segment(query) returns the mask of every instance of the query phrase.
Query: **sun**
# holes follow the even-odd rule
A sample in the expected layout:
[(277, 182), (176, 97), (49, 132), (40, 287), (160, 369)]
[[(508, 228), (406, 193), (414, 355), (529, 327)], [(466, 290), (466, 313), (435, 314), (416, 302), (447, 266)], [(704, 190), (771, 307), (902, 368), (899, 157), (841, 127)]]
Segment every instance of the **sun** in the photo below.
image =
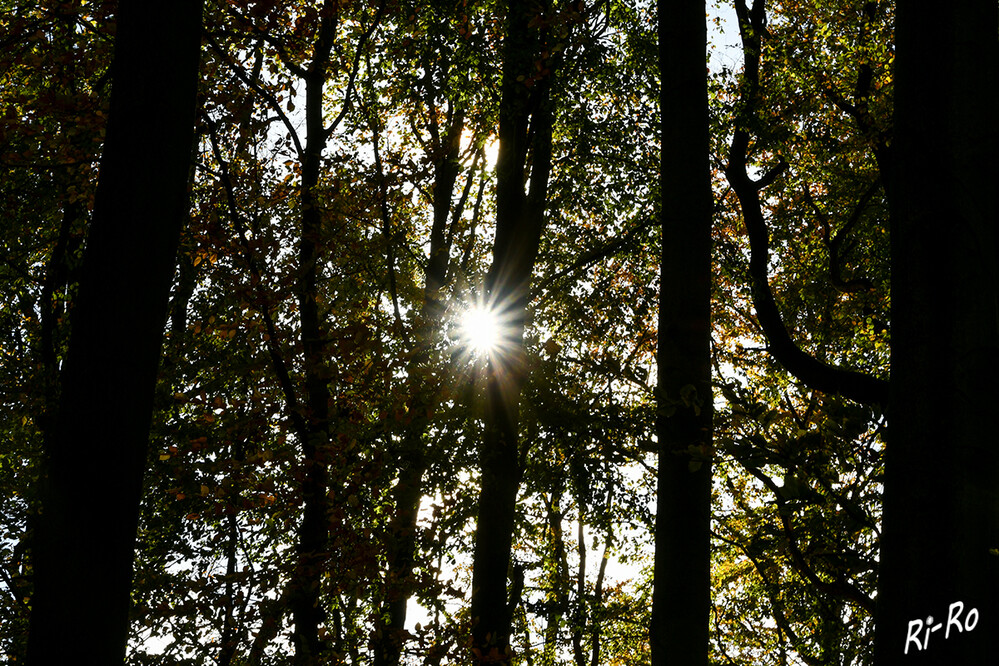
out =
[(481, 354), (488, 354), (496, 350), (500, 343), (502, 335), (502, 328), (499, 316), (492, 308), (479, 303), (468, 308), (461, 317), (461, 335), (467, 345), (473, 350)]

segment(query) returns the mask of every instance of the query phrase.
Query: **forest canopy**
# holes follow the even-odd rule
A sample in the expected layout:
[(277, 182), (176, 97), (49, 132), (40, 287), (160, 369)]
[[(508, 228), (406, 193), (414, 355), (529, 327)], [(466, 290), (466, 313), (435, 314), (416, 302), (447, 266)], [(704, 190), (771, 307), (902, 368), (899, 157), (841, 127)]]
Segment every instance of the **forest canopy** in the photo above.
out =
[[(710, 509), (710, 610), (706, 664), (873, 664), (891, 337), (895, 5), (887, 0), (728, 0), (708, 9), (708, 39), (691, 52), (704, 69), (704, 189), (710, 187), (709, 388), (663, 379), (663, 304), (675, 292), (661, 263), (685, 253), (663, 221), (686, 209), (662, 175), (677, 147), (663, 140), (670, 95), (680, 95), (671, 61), (660, 61), (661, 31), (681, 4), (643, 0), (185, 0), (187, 90), (170, 63), (147, 72), (148, 86), (196, 113), (187, 136), (169, 133), (170, 122), (115, 101), (129, 85), (126, 48), (155, 60), (157, 25), (148, 15), (147, 46), (124, 9), (131, 3), (86, 0), (4, 0), (0, 19), (0, 649), (9, 663), (30, 662), (29, 622), (39, 599), (61, 593), (35, 582), (56, 566), (48, 521), (57, 500), (80, 526), (69, 550), (103, 562), (107, 539), (99, 525), (138, 520), (124, 537), (128, 664), (653, 664), (657, 469), (665, 455), (690, 474), (706, 474)], [(141, 137), (126, 168), (139, 183), (168, 179), (168, 159), (154, 151), (173, 148), (172, 198), (187, 196), (150, 335), (130, 326), (146, 310), (147, 295), (123, 298), (114, 319), (93, 316), (84, 295), (96, 269), (85, 268), (118, 193), (111, 184), (112, 137)], [(134, 446), (122, 434), (135, 415), (125, 404), (100, 403), (99, 428), (77, 430), (67, 405), (74, 359), (88, 355), (78, 318), (130, 360), (141, 336), (159, 346), (147, 436)], [(161, 253), (119, 238), (105, 256), (108, 279), (126, 282)], [(706, 436), (678, 447), (664, 443), (662, 429), (679, 412), (707, 416)], [(145, 212), (181, 210), (158, 193), (121, 225), (154, 229)], [(136, 497), (131, 519), (108, 488)]]

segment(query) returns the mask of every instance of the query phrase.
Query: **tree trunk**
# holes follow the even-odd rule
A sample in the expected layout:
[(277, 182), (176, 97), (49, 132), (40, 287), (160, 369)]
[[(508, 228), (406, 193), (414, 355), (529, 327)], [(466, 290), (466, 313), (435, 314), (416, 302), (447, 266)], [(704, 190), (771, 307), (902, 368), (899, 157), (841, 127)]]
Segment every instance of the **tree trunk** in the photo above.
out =
[(428, 465), (425, 439), (430, 426), (430, 416), (439, 401), (440, 387), (423, 379), (431, 359), (431, 351), (439, 339), (444, 325), (441, 291), (446, 285), (450, 254), (450, 244), (446, 233), (455, 185), (459, 172), (460, 137), (464, 126), (464, 113), (452, 107), (449, 111), (450, 121), (443, 142), (439, 141), (436, 116), (431, 115), (436, 152), (433, 210), (430, 247), (424, 282), (424, 294), (416, 332), (416, 348), (409, 369), (410, 412), (414, 417), (400, 449), (398, 480), (393, 492), (394, 513), (389, 525), (386, 549), (387, 569), (385, 577), (385, 592), (373, 645), (373, 666), (397, 666), (402, 658), (408, 602), (414, 586), (413, 574), (417, 552), (417, 518), (423, 494), (423, 477)]
[[(529, 25), (538, 14), (538, 6), (519, 0), (509, 0), (504, 48), (497, 167), (497, 220), (492, 265), (486, 279), (486, 301), (504, 325), (499, 350), (491, 354), (488, 363), (483, 440), (480, 451), (481, 482), (474, 553), (471, 607), (474, 658), (477, 663), (509, 663), (512, 615), (519, 596), (517, 575), (508, 596), (507, 584), (515, 523), (516, 499), (522, 474), (522, 454), (519, 438), (519, 399), (528, 371), (525, 364), (523, 338), (531, 277), (540, 242), (551, 162), (552, 115), (550, 105), (551, 72), (556, 68), (551, 56), (542, 56), (547, 29)], [(536, 78), (535, 60), (547, 66), (549, 73)], [(525, 180), (529, 182), (529, 193), (524, 190)], [(525, 177), (530, 163), (530, 177)]]
[(659, 41), (661, 74), (662, 144), (661, 186), (662, 246), (658, 351), (658, 416), (659, 462), (652, 622), (650, 630), (653, 664), (707, 665), (710, 598), (710, 572), (711, 434), (712, 400), (710, 352), (711, 244), (712, 204), (710, 182), (707, 91), (705, 6), (702, 0), (659, 0)]
[(892, 207), (892, 330), (890, 431), (885, 453), (884, 508), (875, 651), (877, 664), (976, 664), (994, 660), (994, 638), (999, 622), (999, 494), (999, 449), (996, 445), (994, 416), (999, 398), (999, 228), (995, 200), (999, 146), (997, 86), (999, 63), (996, 2), (957, 0), (943, 4), (900, 2), (897, 11), (894, 165)]
[(321, 584), (328, 553), (328, 478), (330, 427), (331, 368), (327, 362), (325, 317), (319, 312), (319, 267), (323, 254), (321, 214), (317, 197), (322, 155), (326, 145), (326, 130), (323, 109), (323, 91), (327, 74), (326, 69), (334, 35), (332, 18), (325, 15), (306, 83), (306, 123), (307, 141), (302, 162), (301, 207), (301, 233), (298, 245), (298, 277), (296, 283), (296, 296), (299, 307), (305, 381), (305, 429), (301, 432), (303, 517), (298, 529), (297, 562), (290, 588), (289, 606), (294, 624), (292, 639), (295, 649), (295, 666), (319, 664), (325, 647), (319, 631), (327, 617), (320, 603)]
[(152, 1), (121, 0), (118, 10), (109, 125), (78, 295), (74, 306), (69, 351), (61, 379), (61, 392), (56, 420), (46, 438), (46, 475), (42, 480), (42, 509), (33, 546), (34, 587), (27, 656), (28, 664), (123, 663), (126, 649), (134, 545), (145, 467), (157, 369), (178, 240), (187, 205), (187, 187), (194, 134), (196, 85), (200, 46), (201, 6), (200, 0)]

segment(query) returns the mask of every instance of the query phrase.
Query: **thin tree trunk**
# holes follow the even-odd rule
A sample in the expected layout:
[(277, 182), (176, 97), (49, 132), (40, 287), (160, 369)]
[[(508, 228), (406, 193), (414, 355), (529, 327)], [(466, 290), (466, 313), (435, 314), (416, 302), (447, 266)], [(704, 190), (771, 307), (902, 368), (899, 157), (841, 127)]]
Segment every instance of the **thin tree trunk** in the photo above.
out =
[(662, 245), (658, 354), (658, 419), (659, 461), (652, 621), (650, 632), (653, 665), (703, 666), (707, 665), (710, 592), (711, 417), (712, 404), (710, 346), (711, 238), (712, 207), (709, 158), (707, 88), (705, 64), (706, 32), (704, 0), (659, 0), (659, 9), (662, 129), (661, 195)]
[[(865, 404), (884, 405), (889, 397), (887, 381), (863, 373), (827, 364), (801, 349), (791, 337), (774, 297), (769, 281), (769, 234), (760, 192), (783, 173), (787, 165), (782, 161), (756, 181), (750, 178), (748, 156), (752, 139), (747, 121), (738, 118), (739, 124), (734, 128), (725, 174), (739, 200), (751, 250), (749, 270), (753, 303), (757, 319), (767, 339), (768, 351), (781, 366), (804, 384), (816, 390), (840, 395)], [(746, 115), (759, 108), (760, 63), (766, 27), (765, 0), (756, 0), (749, 9), (745, 0), (736, 0), (735, 7), (739, 20), (745, 63), (740, 101), (746, 110)]]
[(42, 508), (33, 545), (34, 590), (26, 662), (41, 665), (80, 663), (81, 655), (88, 663), (113, 664), (124, 661), (127, 639), (133, 556), (158, 364), (177, 245), (187, 205), (187, 189), (195, 119), (195, 98), (200, 47), (201, 7), (200, 0), (148, 1), (121, 0), (118, 9), (109, 124), (79, 290), (73, 310), (69, 351), (62, 377), (58, 414), (46, 438), (46, 471), (41, 483)]
[[(423, 476), (428, 466), (424, 439), (430, 425), (430, 413), (437, 407), (439, 387), (429, 385), (421, 379), (430, 360), (430, 353), (442, 330), (444, 309), (441, 304), (441, 290), (446, 286), (451, 244), (446, 233), (455, 184), (459, 171), (460, 136), (464, 125), (464, 114), (452, 108), (450, 112), (451, 119), (442, 147), (442, 154), (436, 157), (433, 210), (434, 214), (428, 263), (425, 275), (424, 294), (416, 336), (416, 349), (409, 370), (410, 377), (415, 378), (409, 384), (410, 408), (413, 419), (401, 447), (399, 475), (393, 494), (394, 512), (388, 528), (386, 585), (380, 616), (383, 620), (373, 644), (373, 666), (397, 666), (401, 660), (408, 601), (414, 588), (413, 571), (416, 563), (418, 510), (423, 494)], [(431, 119), (434, 135), (438, 136), (435, 117)]]
[(570, 636), (570, 640), (572, 648), (574, 661), (577, 666), (585, 666), (582, 638), (587, 620), (586, 603), (586, 557), (587, 551), (585, 539), (584, 508), (581, 503), (578, 509), (579, 513), (577, 521), (577, 552), (579, 560), (576, 579), (576, 598), (577, 606)]
[(306, 80), (306, 121), (307, 141), (302, 161), (301, 208), (301, 229), (298, 248), (298, 275), (296, 292), (299, 308), (305, 379), (305, 432), (300, 434), (303, 470), (302, 486), (303, 516), (298, 532), (297, 559), (289, 602), (294, 624), (293, 639), (296, 666), (319, 664), (324, 648), (319, 630), (326, 618), (320, 602), (321, 582), (328, 549), (328, 464), (330, 428), (330, 392), (331, 370), (327, 360), (325, 323), (318, 306), (318, 283), (322, 250), (322, 220), (316, 195), (321, 167), (321, 156), (326, 144), (326, 132), (323, 110), (323, 95), (327, 62), (333, 39), (332, 17), (326, 15), (317, 41), (313, 62)]
[[(242, 634), (236, 615), (236, 578), (238, 570), (238, 543), (240, 539), (239, 518), (240, 495), (238, 489), (230, 499), (226, 519), (226, 540), (225, 544), (226, 576), (223, 600), (223, 626), (220, 639), (219, 666), (229, 666), (237, 655)], [(245, 443), (241, 441), (232, 445), (231, 453), (234, 461), (242, 464), (245, 460)]]
[[(374, 16), (358, 38), (339, 115), (327, 126), (324, 108), (324, 91), (331, 63), (330, 58), (335, 43), (340, 10), (336, 2), (325, 0), (320, 10), (320, 26), (313, 45), (311, 61), (306, 68), (282, 57), (283, 64), (305, 84), (305, 143), (302, 147), (298, 133), (279, 106), (273, 110), (284, 120), (301, 162), (300, 209), (300, 234), (297, 247), (297, 272), (294, 289), (298, 307), (302, 351), (301, 370), (304, 377), (304, 400), (300, 401), (288, 367), (278, 347), (273, 319), (263, 312), (270, 337), (268, 350), (285, 399), (287, 412), (301, 447), (301, 474), (302, 520), (298, 527), (294, 568), (278, 603), (265, 603), (262, 626), (251, 647), (250, 663), (260, 663), (267, 643), (277, 634), (284, 612), (290, 612), (293, 623), (292, 639), (295, 666), (321, 664), (329, 643), (321, 637), (327, 617), (322, 601), (322, 581), (329, 554), (328, 514), (330, 505), (329, 486), (332, 381), (336, 378), (328, 358), (327, 314), (319, 311), (321, 268), (328, 240), (318, 194), (323, 154), (331, 135), (349, 111), (362, 53), (382, 17), (386, 3), (379, 2)], [(244, 252), (252, 275), (259, 276), (259, 270), (245, 242), (244, 226), (235, 212), (227, 170), (223, 167), (223, 181), (230, 194), (230, 215), (244, 240)], [(250, 88), (261, 93), (255, 77), (248, 77), (239, 66), (232, 66), (234, 74)]]
[(563, 479), (559, 478), (547, 503), (547, 516), (549, 540), (548, 555), (552, 561), (550, 568), (553, 572), (549, 581), (550, 591), (546, 600), (546, 622), (542, 662), (543, 666), (551, 666), (558, 663), (558, 653), (560, 630), (568, 604), (569, 584), (567, 556), (562, 526), (563, 514), (561, 508)]
[(590, 666), (599, 666), (601, 650), (601, 608), (603, 601), (603, 586), (610, 553), (610, 548), (612, 540), (609, 534), (605, 542), (595, 586), (593, 608), (590, 631), (592, 640)]
[(43, 385), (39, 391), (44, 398), (42, 417), (39, 422), (44, 437), (51, 424), (52, 416), (57, 410), (59, 387), (58, 346), (57, 340), (58, 322), (66, 311), (62, 297), (56, 295), (70, 284), (69, 263), (73, 252), (72, 245), (79, 245), (72, 242), (72, 227), (85, 219), (86, 210), (80, 201), (66, 201), (63, 205), (63, 215), (54, 247), (48, 263), (40, 301), (41, 322), (39, 355)]
[(999, 625), (999, 449), (995, 442), (995, 416), (999, 393), (999, 231), (995, 192), (998, 180), (999, 129), (993, 119), (999, 114), (998, 6), (993, 1), (957, 0), (948, 3), (900, 2), (897, 11), (894, 164), (891, 204), (892, 278), (892, 329), (890, 431), (885, 453), (884, 501), (875, 654), (877, 665), (976, 664), (994, 660), (996, 629)]

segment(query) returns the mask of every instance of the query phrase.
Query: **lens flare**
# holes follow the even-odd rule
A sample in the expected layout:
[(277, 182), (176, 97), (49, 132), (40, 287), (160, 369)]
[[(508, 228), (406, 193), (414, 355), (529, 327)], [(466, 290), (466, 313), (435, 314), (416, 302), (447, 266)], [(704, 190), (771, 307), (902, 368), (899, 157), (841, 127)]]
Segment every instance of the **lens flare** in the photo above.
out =
[(462, 316), (461, 325), (463, 338), (472, 349), (481, 354), (488, 354), (496, 350), (500, 342), (501, 336), (501, 324), (498, 316), (491, 308), (480, 305), (475, 305), (467, 310)]

